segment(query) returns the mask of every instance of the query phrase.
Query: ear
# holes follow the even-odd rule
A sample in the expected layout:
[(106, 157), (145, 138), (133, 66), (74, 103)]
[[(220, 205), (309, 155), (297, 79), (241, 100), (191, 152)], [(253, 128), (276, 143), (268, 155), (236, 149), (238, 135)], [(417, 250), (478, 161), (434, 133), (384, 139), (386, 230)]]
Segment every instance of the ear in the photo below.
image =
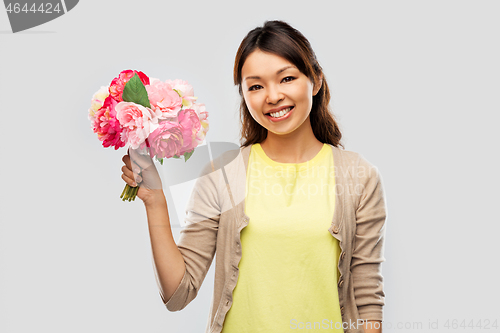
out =
[(323, 77), (321, 74), (318, 79), (318, 80), (317, 84), (314, 85), (313, 90), (313, 96), (316, 96), (320, 89), (321, 89), (323, 81)]

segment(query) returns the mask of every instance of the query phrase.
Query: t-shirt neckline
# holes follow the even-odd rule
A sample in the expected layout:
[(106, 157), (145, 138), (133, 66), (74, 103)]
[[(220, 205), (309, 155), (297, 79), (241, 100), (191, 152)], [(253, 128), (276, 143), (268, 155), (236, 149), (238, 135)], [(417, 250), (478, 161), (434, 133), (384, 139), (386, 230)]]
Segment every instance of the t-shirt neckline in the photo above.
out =
[(322, 149), (311, 159), (305, 162), (299, 163), (285, 163), (277, 162), (268, 157), (264, 151), (259, 143), (254, 143), (253, 147), (258, 155), (267, 163), (272, 166), (279, 167), (288, 167), (307, 168), (311, 167), (321, 161), (323, 157), (327, 154), (329, 146), (324, 142)]

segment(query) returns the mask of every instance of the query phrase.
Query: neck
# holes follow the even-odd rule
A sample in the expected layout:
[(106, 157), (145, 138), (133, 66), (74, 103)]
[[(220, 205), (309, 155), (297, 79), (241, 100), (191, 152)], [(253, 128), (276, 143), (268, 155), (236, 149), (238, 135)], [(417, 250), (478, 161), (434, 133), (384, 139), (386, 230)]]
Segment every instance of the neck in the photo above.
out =
[(303, 130), (298, 129), (291, 133), (281, 135), (268, 131), (268, 134), (266, 138), (260, 145), (268, 157), (277, 162), (282, 163), (302, 163), (311, 160), (320, 151), (324, 144), (315, 137), (309, 122), (309, 126), (302, 126)]

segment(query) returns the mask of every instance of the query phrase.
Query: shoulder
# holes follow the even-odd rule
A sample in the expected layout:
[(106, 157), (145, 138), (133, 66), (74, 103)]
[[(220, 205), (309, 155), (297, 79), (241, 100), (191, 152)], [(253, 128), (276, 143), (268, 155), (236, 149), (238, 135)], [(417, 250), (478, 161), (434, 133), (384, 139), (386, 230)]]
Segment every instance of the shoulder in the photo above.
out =
[(335, 164), (336, 170), (340, 170), (343, 176), (347, 176), (353, 179), (355, 183), (365, 184), (369, 182), (374, 182), (376, 183), (381, 181), (381, 176), (378, 167), (370, 161), (362, 154), (358, 152), (349, 150), (345, 150), (331, 145), (334, 156), (338, 158)]
[(349, 164), (355, 164), (372, 165), (361, 153), (354, 151), (342, 149), (331, 145), (333, 151), (342, 156), (342, 158), (346, 160)]

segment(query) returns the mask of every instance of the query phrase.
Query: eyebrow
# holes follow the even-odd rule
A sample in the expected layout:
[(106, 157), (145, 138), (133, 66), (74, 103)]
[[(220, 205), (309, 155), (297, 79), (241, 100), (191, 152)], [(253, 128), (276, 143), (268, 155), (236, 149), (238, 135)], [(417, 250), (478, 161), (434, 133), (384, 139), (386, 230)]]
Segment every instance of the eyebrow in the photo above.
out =
[[(291, 65), (287, 65), (289, 66), (286, 66), (282, 68), (276, 72), (276, 75), (278, 75), (284, 71), (290, 68), (296, 68), (296, 66)], [(245, 78), (244, 81), (246, 80), (253, 79), (260, 79), (260, 77), (258, 76), (249, 76)]]

